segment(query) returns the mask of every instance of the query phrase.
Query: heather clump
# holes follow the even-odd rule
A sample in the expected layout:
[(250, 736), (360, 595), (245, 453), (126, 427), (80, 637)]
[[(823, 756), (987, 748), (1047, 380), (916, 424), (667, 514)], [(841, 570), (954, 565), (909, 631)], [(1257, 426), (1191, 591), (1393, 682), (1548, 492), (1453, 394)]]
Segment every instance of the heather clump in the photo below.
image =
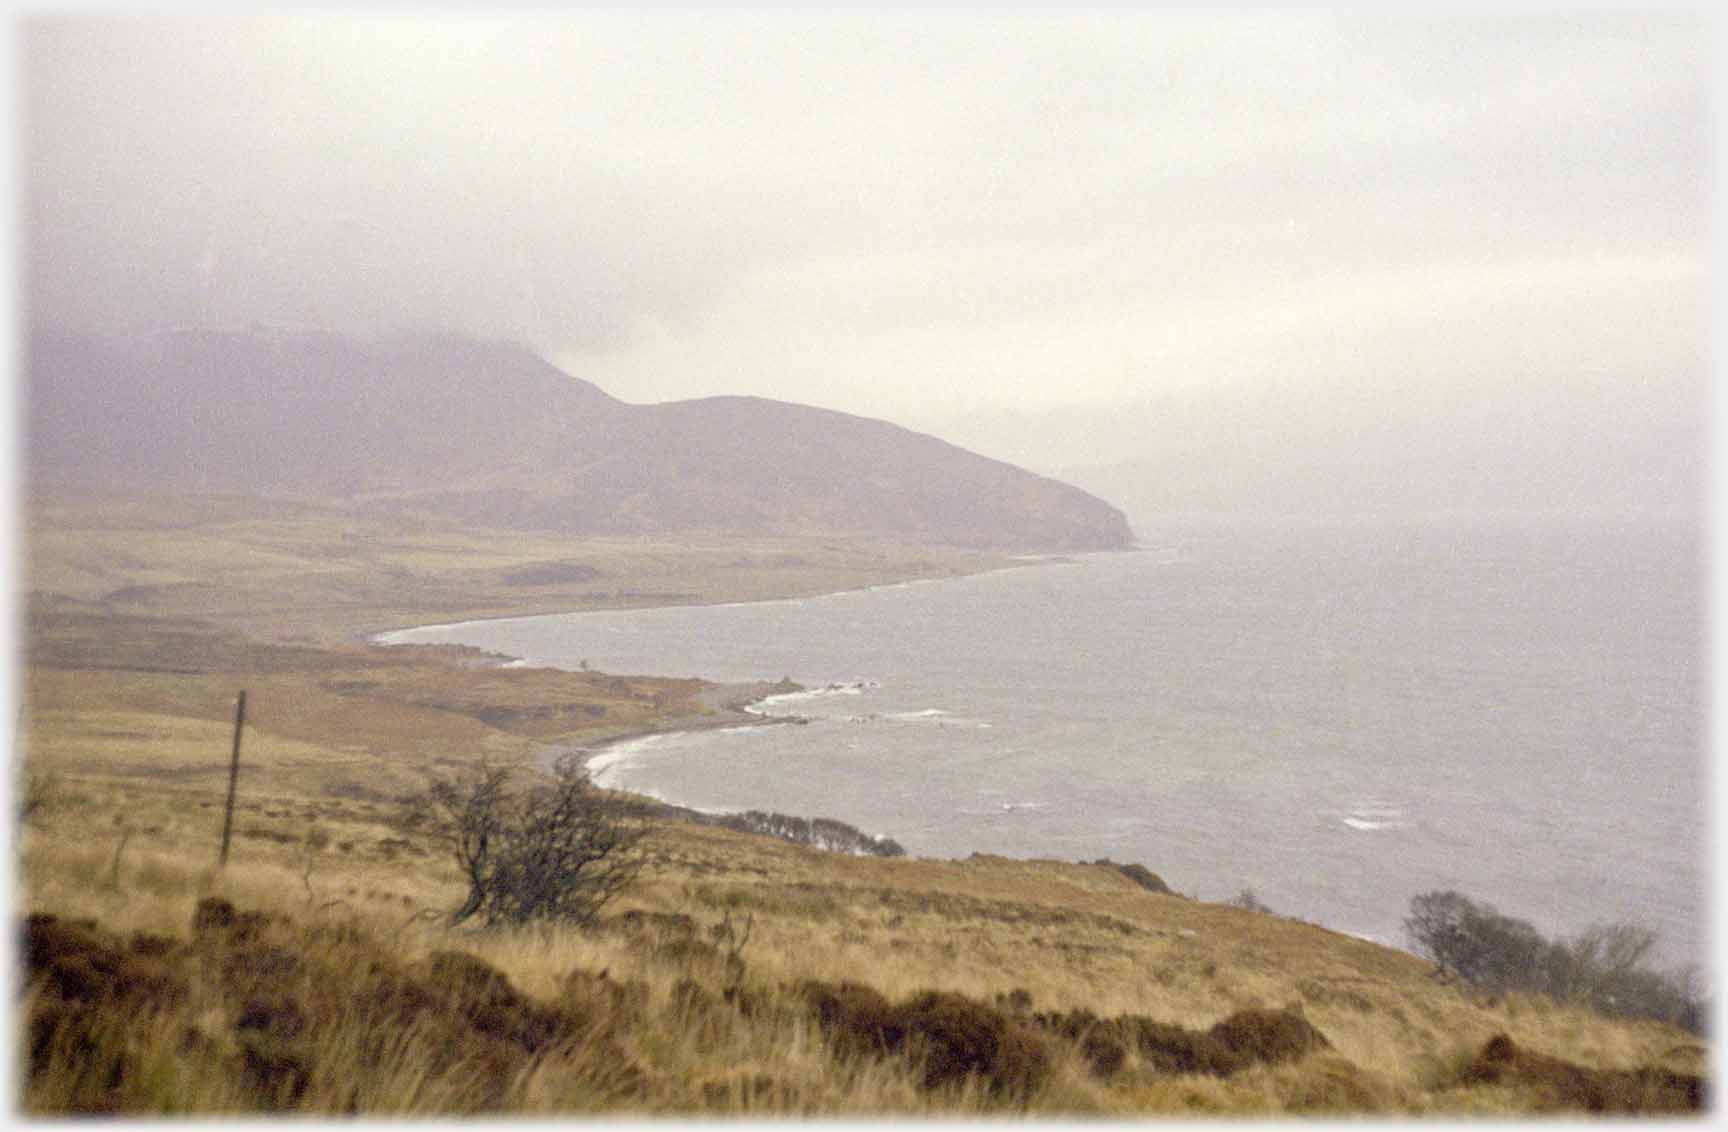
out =
[(851, 983), (831, 984), (808, 981), (799, 990), (835, 1047), (851, 1052), (910, 1053), (921, 1063), (921, 1082), (924, 1089), (940, 1089), (976, 1075), (994, 1096), (1022, 1099), (1044, 1081), (1049, 1072), (1049, 1056), (1038, 1035), (994, 1007), (951, 992), (924, 991), (897, 1005), (872, 988)]
[(1517, 1085), (1538, 1093), (1542, 1108), (1552, 1111), (1582, 1111), (1601, 1114), (1682, 1113), (1702, 1111), (1707, 1100), (1703, 1078), (1649, 1065), (1631, 1069), (1593, 1069), (1527, 1049), (1501, 1033), (1489, 1040), (1461, 1072), (1459, 1082), (1468, 1085)]
[[(1085, 864), (988, 858), (941, 862), (834, 856), (705, 825), (659, 829), (654, 867), (628, 899), (588, 924), (452, 925), (444, 912), (463, 889), (459, 870), (383, 859), (334, 866), (270, 842), (282, 866), (237, 862), (215, 877), (136, 844), (116, 874), (108, 846), (36, 840), (26, 861), (33, 907), (45, 911), (20, 923), (25, 977), (22, 1104), (31, 1113), (391, 1116), (549, 1115), (939, 1117), (1233, 1114), (1685, 1112), (1702, 1103), (1708, 1048), (1669, 1025), (1615, 1021), (1537, 994), (1486, 995), (1415, 957), (1294, 921), (1152, 894)], [(307, 810), (276, 800), (267, 805), (284, 822), (309, 820)], [(1515, 1046), (1478, 1058), (1483, 1041), (1502, 1031)]]
[(1137, 1014), (1102, 1019), (1089, 1010), (1079, 1009), (1061, 1013), (1046, 1012), (1034, 1016), (1038, 1027), (1076, 1042), (1092, 1072), (1105, 1077), (1122, 1068), (1131, 1050), (1147, 1070), (1160, 1074), (1202, 1074), (1225, 1077), (1255, 1064), (1276, 1064), (1331, 1047), (1327, 1039), (1299, 1014), (1291, 1011), (1247, 1010), (1230, 1015), (1207, 1030), (1193, 1030)]

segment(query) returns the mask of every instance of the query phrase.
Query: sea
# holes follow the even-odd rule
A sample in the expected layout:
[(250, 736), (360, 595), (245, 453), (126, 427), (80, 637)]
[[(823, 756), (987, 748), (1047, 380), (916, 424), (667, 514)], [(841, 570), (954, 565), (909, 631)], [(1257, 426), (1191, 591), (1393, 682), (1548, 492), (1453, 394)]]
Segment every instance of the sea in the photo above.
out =
[(1183, 895), (1220, 902), (1249, 891), (1272, 911), (1399, 947), (1412, 896), (1451, 889), (1561, 937), (1596, 923), (1628, 921), (1656, 929), (1665, 965), (1707, 964), (1708, 789), (1706, 762), (1704, 530), (1700, 522), (1669, 518), (1450, 517), (1139, 522), (1139, 550), (1028, 562), (990, 573), (791, 600), (476, 621), (386, 633), (387, 642), (461, 642), (513, 656), (522, 664), (735, 681), (794, 679), (809, 690), (766, 700), (756, 710), (808, 722), (657, 736), (606, 748), (591, 765), (598, 781), (708, 811), (759, 809), (840, 819), (925, 857), (1003, 856), (1143, 863)]

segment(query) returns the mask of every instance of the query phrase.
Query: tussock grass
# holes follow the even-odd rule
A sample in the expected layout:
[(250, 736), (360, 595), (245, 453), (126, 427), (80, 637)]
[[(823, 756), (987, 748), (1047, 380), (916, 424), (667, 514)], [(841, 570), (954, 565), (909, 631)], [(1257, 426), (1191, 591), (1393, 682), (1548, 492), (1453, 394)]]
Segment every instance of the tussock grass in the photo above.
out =
[(376, 631), (402, 625), (577, 609), (624, 608), (689, 601), (724, 602), (811, 595), (916, 578), (952, 576), (1011, 565), (1014, 560), (989, 552), (825, 538), (684, 538), (675, 542), (632, 537), (577, 537), (553, 532), (495, 531), (436, 517), (407, 517), (306, 503), (289, 505), (231, 497), (109, 494), (102, 496), (33, 497), (26, 501), (30, 531), (24, 586), (66, 604), (106, 602), (113, 612), (200, 619), (236, 627), (268, 640), (337, 643), (352, 641), (357, 630)]
[[(465, 891), (454, 867), (395, 828), (393, 798), (423, 786), (426, 769), (531, 760), (546, 743), (580, 743), (699, 711), (699, 682), (475, 667), (481, 658), (417, 648), (387, 653), (346, 644), (355, 626), (578, 605), (568, 587), (508, 584), (536, 561), (581, 561), (616, 579), (636, 571), (668, 590), (722, 560), (734, 563), (703, 596), (774, 596), (915, 574), (903, 555), (845, 550), (764, 567), (785, 548), (666, 550), (638, 545), (495, 544), (429, 529), (388, 532), (346, 567), (298, 573), (310, 538), (347, 538), (321, 513), (270, 518), (113, 516), (74, 509), (32, 547), (31, 586), (67, 596), (33, 602), (23, 725), (28, 768), (56, 776), (55, 802), (22, 833), (18, 918), (47, 914), (21, 1002), (21, 1104), (30, 1113), (228, 1114), (844, 1116), (1538, 1114), (1695, 1104), (1709, 1051), (1692, 1036), (1665, 1024), (1612, 1019), (1533, 995), (1486, 996), (1440, 982), (1419, 958), (1304, 923), (1175, 896), (1149, 863), (1026, 861), (981, 855), (957, 861), (845, 857), (721, 827), (658, 822), (646, 846), (649, 867), (594, 928), (451, 929), (446, 919)], [(233, 692), (248, 687), (249, 721), (230, 864), (216, 871)], [(183, 618), (184, 613), (272, 634), (272, 645)], [(823, 1011), (824, 992), (851, 983), (855, 1009)], [(97, 600), (121, 585), (159, 588), (107, 604)], [(926, 573), (977, 567), (931, 558)], [(235, 581), (209, 583), (218, 563)]]
[[(25, 911), (92, 921), (78, 929), (130, 963), (69, 984), (37, 963), (22, 1012), (63, 1027), (28, 1055), (22, 1101), (27, 1111), (154, 1113), (804, 1115), (1536, 1114), (1624, 1103), (1658, 1110), (1694, 1099), (1704, 1047), (1673, 1027), (1608, 1019), (1528, 995), (1488, 1000), (1434, 981), (1421, 961), (1305, 925), (1147, 891), (1106, 867), (982, 858), (955, 862), (847, 858), (712, 827), (668, 825), (655, 830), (659, 863), (594, 929), (451, 930), (437, 914), (458, 902), (459, 878), (435, 859), (355, 853), (317, 857), (307, 891), (304, 839), (250, 840), (221, 874), (177, 842), (189, 830), (163, 822), (159, 833), (136, 835), (111, 886), (112, 845), (56, 826), (27, 833), (23, 861)], [(1481, 1051), (1498, 1035), (1586, 1075), (1557, 1090), (1553, 1070), (1482, 1072)], [(185, 992), (142, 1001), (138, 963)], [(287, 799), (270, 802), (285, 830), (306, 819)], [(391, 831), (354, 819), (352, 836), (375, 843)], [(161, 806), (146, 796), (126, 800), (134, 822)], [(104, 1008), (78, 1015), (82, 985)], [(728, 954), (746, 916), (751, 932), (740, 954)], [(99, 830), (118, 828), (89, 810), (78, 816)], [(825, 999), (850, 982), (848, 1010)]]

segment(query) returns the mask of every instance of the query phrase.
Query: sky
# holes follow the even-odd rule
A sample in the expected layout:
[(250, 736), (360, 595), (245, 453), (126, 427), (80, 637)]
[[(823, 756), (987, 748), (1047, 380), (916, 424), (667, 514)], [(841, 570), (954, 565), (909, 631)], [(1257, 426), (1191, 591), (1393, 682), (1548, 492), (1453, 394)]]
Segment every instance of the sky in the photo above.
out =
[(1369, 432), (1392, 454), (1410, 437), (1468, 431), (1470, 451), (1565, 434), (1558, 468), (1607, 446), (1621, 462), (1681, 441), (1702, 451), (1710, 337), (1712, 23), (1697, 13), (1174, 14), (1154, 11), (1066, 14), (965, 13), (403, 16), (155, 20), (38, 16), (18, 31), (25, 313), (35, 323), (132, 332), (170, 323), (290, 322), (358, 332), (436, 329), (518, 341), (630, 402), (747, 393), (884, 417), (1040, 468), (1134, 464), (1207, 436), (1227, 445), (1276, 433), (1273, 450), (1318, 467)]

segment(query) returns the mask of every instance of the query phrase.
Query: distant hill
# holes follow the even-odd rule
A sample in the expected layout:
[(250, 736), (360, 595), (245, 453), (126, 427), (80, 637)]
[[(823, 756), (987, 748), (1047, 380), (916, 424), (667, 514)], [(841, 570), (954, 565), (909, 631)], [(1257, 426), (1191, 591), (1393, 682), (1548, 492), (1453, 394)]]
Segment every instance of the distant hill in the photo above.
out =
[(831, 534), (1034, 551), (1108, 549), (1131, 546), (1132, 535), (1121, 511), (1076, 488), (882, 421), (766, 399), (722, 397), (648, 405), (626, 404), (517, 346), (433, 334), (364, 341), (315, 331), (252, 328), (242, 331), (178, 329), (130, 339), (38, 331), (29, 340), (25, 415), (28, 474), (34, 488), (106, 486), (348, 501), (364, 507), (471, 518), (495, 525), (589, 533)]

